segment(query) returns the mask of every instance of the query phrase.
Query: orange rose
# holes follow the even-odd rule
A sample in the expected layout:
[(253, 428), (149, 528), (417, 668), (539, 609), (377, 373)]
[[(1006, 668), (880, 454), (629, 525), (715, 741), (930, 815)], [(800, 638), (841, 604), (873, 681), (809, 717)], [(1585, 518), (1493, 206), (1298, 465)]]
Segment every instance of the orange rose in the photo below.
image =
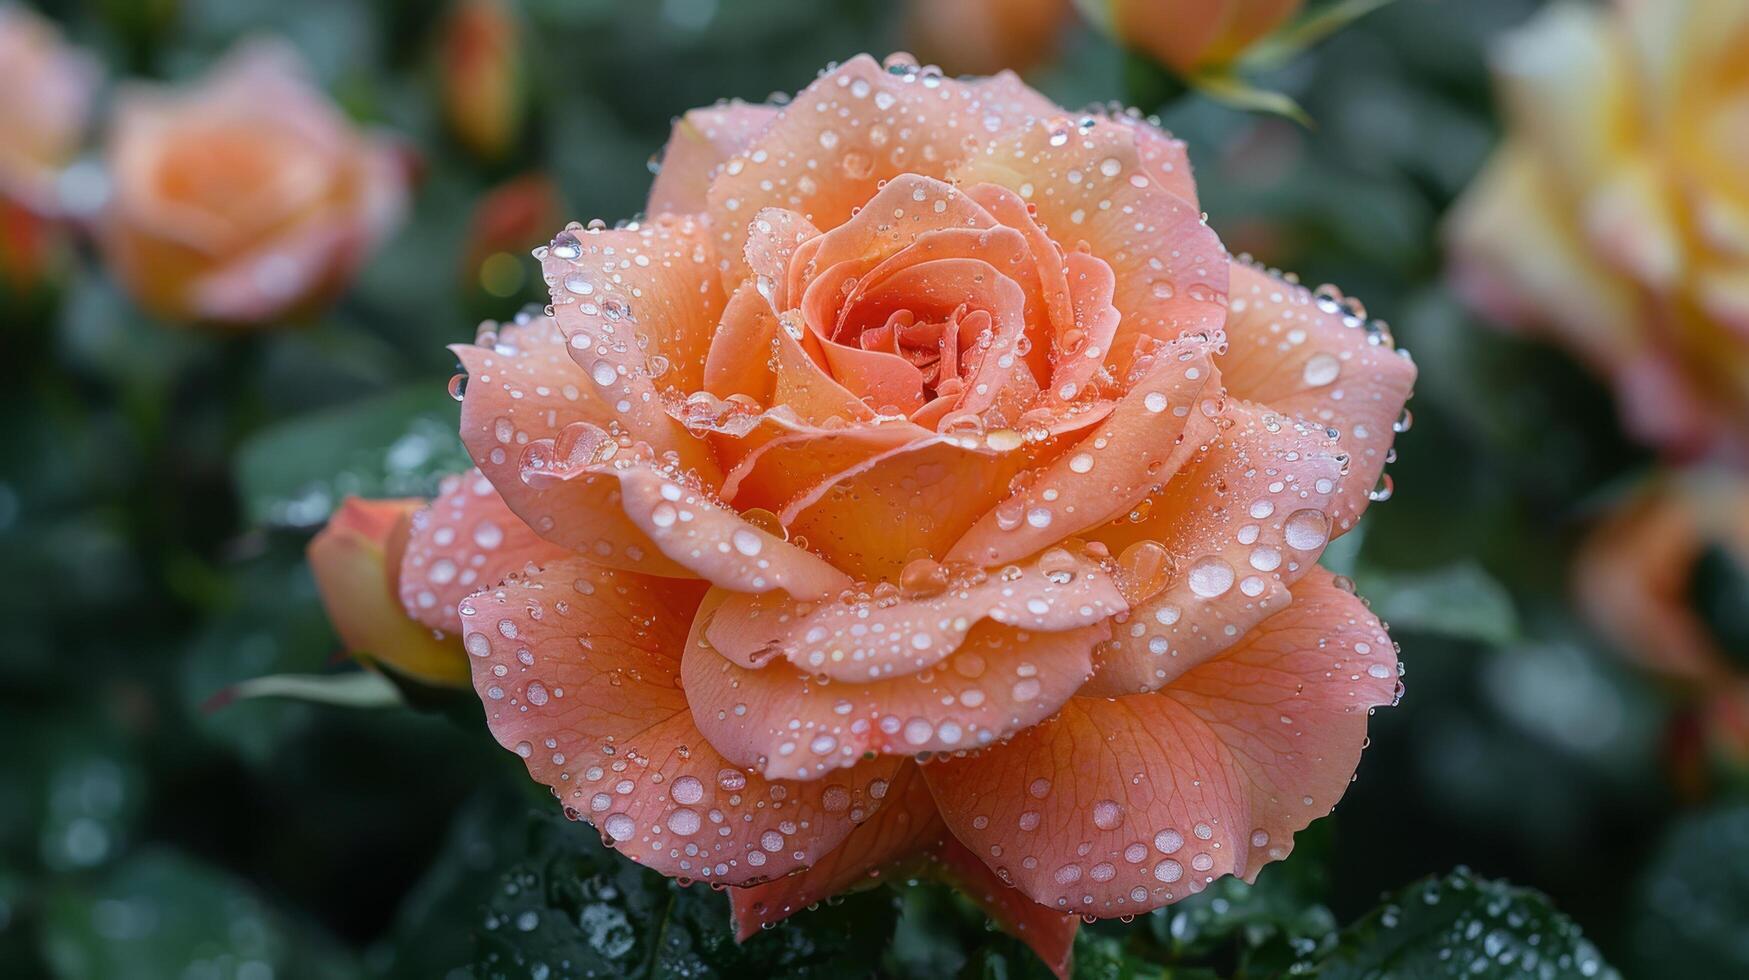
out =
[(1698, 568), (1710, 549), (1749, 571), (1749, 480), (1722, 473), (1691, 473), (1660, 478), (1617, 509), (1591, 533), (1575, 563), (1575, 587), (1580, 608), (1593, 625), (1627, 655), (1673, 682), (1688, 693), (1690, 720), (1705, 752), (1739, 772), (1749, 772), (1749, 680), (1696, 607), (1695, 585)]
[[(884, 67), (864, 55), (825, 74), (784, 107), (725, 104), (680, 119), (643, 224), (568, 229), (540, 251), (554, 315), (487, 329), (456, 351), (466, 370), (461, 434), (481, 473), (412, 527), (399, 583), (404, 604), (427, 625), (461, 634), (491, 729), (565, 805), (631, 858), (673, 876), (731, 885), (742, 934), (879, 874), (929, 868), (961, 885), (1063, 971), (1077, 917), (1143, 913), (1286, 855), (1295, 832), (1332, 807), (1355, 772), (1371, 707), (1392, 703), (1399, 682), (1395, 648), (1365, 604), (1315, 562), (1330, 538), (1353, 526), (1380, 475), (1416, 369), (1344, 301), (1230, 257), (1201, 218), (1183, 145), (1137, 116), (1068, 115), (1009, 75), (959, 82), (898, 57)], [(463, 599), (511, 568), (514, 579)]]
[(1681, 453), (1749, 459), (1749, 170), (1749, 76), (1740, 67), (1749, 36), (1749, 7), (1738, 0), (1618, 1), (1613, 7), (1556, 3), (1498, 44), (1493, 63), (1508, 129), (1503, 143), (1454, 210), (1448, 230), (1454, 253), (1453, 281), (1472, 303), (1501, 321), (1542, 328), (1578, 353), (1615, 386), (1626, 423), (1636, 436)]
[(921, 56), (938, 61), (946, 71), (956, 74), (989, 74), (1005, 69), (1024, 71), (1051, 55), (1069, 29), (1072, 0), (910, 0), (906, 9), (906, 33)]
[(1126, 45), (1187, 76), (1231, 64), (1247, 49), (1290, 19), (1302, 5), (1304, 0), (1076, 0), (1088, 18)]
[(100, 74), (91, 59), (66, 45), (54, 25), (31, 11), (11, 3), (0, 3), (0, 134), (0, 197), (43, 215), (58, 211), (54, 184), (59, 172), (78, 155)]
[(289, 48), (256, 41), (234, 52), (200, 84), (180, 91), (139, 84), (121, 94), (107, 147), (113, 194), (96, 232), (114, 271), (142, 305), (169, 318), (239, 325), (256, 324), (311, 309), (343, 289), (367, 255), (398, 221), (404, 204), (406, 174), (398, 153), (386, 141), (360, 132), (311, 84)]

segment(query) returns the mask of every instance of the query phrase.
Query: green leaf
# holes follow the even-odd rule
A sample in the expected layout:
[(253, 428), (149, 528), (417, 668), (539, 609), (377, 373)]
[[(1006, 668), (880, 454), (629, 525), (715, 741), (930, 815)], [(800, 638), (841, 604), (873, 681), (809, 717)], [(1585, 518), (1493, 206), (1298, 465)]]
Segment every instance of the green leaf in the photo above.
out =
[(796, 917), (740, 945), (733, 940), (727, 898), (702, 884), (683, 886), (609, 851), (590, 827), (543, 815), (532, 825), (530, 855), (509, 870), (491, 896), (476, 946), (475, 972), (479, 978), (521, 978), (549, 971), (551, 976), (671, 977), (729, 977), (752, 976), (797, 978), (857, 976), (872, 972), (893, 933), (893, 895), (886, 889), (870, 890)]
[(458, 438), (458, 408), (440, 385), (419, 385), (308, 415), (271, 427), (248, 440), (238, 453), (235, 471), (248, 518), (255, 523), (292, 527), (313, 527), (321, 524), (344, 497), (352, 495), (371, 497), (431, 496), (442, 476), (467, 469), (471, 464)]
[(1286, 94), (1262, 88), (1250, 82), (1227, 66), (1191, 75), (1187, 81), (1192, 88), (1214, 101), (1239, 110), (1268, 113), (1288, 118), (1308, 128), (1313, 127), (1313, 121), (1296, 101)]
[(1367, 597), (1374, 612), (1396, 629), (1500, 645), (1515, 641), (1521, 634), (1513, 599), (1504, 587), (1475, 562), (1465, 561), (1428, 571), (1402, 572), (1364, 571), (1357, 575), (1359, 593)]
[(335, 674), (275, 674), (245, 680), (221, 692), (220, 698), (225, 702), (255, 698), (282, 698), (349, 708), (380, 708), (401, 706), (403, 702), (399, 689), (394, 682), (380, 674), (364, 670)]
[(164, 977), (316, 976), (342, 978), (358, 975), (357, 966), (326, 937), (292, 923), (274, 911), (248, 885), (187, 856), (169, 851), (148, 851), (139, 854), (90, 887), (64, 887), (50, 896), (43, 911), (41, 940), (44, 958), (62, 980), (153, 980)]
[(1619, 977), (1572, 921), (1555, 909), (1549, 899), (1536, 891), (1477, 877), (1462, 867), (1446, 876), (1424, 879), (1387, 898), (1383, 905), (1341, 932), (1336, 949), (1309, 970), (1320, 980), (1359, 980), (1363, 978), (1533, 978), (1551, 980)]
[(1749, 976), (1749, 893), (1749, 806), (1741, 803), (1690, 816), (1676, 824), (1667, 834), (1638, 889), (1631, 938), (1632, 955), (1642, 976), (1695, 977)]
[(1389, 4), (1393, 0), (1339, 0), (1294, 22), (1253, 46), (1241, 59), (1247, 69), (1265, 69), (1278, 67), (1305, 50), (1368, 14)]

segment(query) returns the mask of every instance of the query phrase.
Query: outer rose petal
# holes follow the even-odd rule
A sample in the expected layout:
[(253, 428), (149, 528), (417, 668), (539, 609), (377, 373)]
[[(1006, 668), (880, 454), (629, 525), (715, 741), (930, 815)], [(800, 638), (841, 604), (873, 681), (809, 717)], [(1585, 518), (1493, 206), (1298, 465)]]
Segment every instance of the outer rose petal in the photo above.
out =
[(730, 595), (705, 624), (705, 636), (719, 653), (744, 667), (755, 668), (780, 653), (799, 668), (842, 682), (854, 683), (911, 674), (937, 664), (962, 647), (973, 627), (983, 620), (1036, 632), (1062, 632), (1096, 624), (1128, 608), (1122, 595), (1104, 567), (1058, 547), (1024, 564), (951, 582), (944, 579), (933, 593), (903, 597), (878, 590), (857, 596), (854, 601), (799, 603), (781, 596)]
[[(1112, 302), (1121, 315), (1110, 359), (1120, 371), (1126, 367), (1140, 337), (1171, 340), (1188, 331), (1214, 332), (1224, 321), (1227, 284), (1226, 251), (1194, 206), (1155, 182), (1130, 125), (1090, 116), (1079, 124), (1062, 115), (1006, 132), (984, 152), (973, 156), (954, 171), (956, 182), (993, 182), (1021, 192), (1036, 208), (1038, 218), (1058, 244), (1070, 250), (1082, 241), (1115, 272), (1117, 291)], [(1080, 173), (1080, 180), (1070, 180), (1070, 171)]]
[(398, 599), (396, 578), (406, 543), (410, 516), (425, 503), (419, 499), (371, 500), (348, 497), (308, 547), (308, 557), (320, 597), (331, 622), (349, 653), (388, 665), (396, 671), (422, 681), (449, 687), (466, 684), (467, 666), (456, 641), (436, 638), (430, 629), (408, 618)]
[[(1145, 596), (1115, 629), (1113, 642), (1102, 653), (1100, 671), (1083, 694), (1113, 696), (1154, 690), (1228, 646), (1288, 601), (1288, 588), (1312, 567), (1330, 538), (1343, 483), (1337, 445), (1322, 430), (1242, 402), (1229, 403), (1216, 433), (1150, 503), (1148, 513), (1138, 521), (1113, 523), (1092, 536), (1131, 561), (1132, 591)], [(1145, 568), (1156, 561), (1169, 567)]]
[(1367, 492), (1378, 482), (1394, 437), (1394, 428), (1418, 373), (1413, 362), (1386, 344), (1387, 338), (1366, 329), (1363, 319), (1349, 315), (1334, 298), (1315, 298), (1310, 290), (1236, 261), (1232, 266), (1227, 327), (1228, 351), (1217, 360), (1230, 396), (1265, 404), (1276, 410), (1337, 428), (1350, 461), (1337, 528), (1347, 529), (1368, 504)]
[(454, 345), (452, 349), (468, 374), (461, 414), (461, 437), (472, 459), (523, 522), (547, 540), (598, 562), (656, 575), (690, 577), (691, 573), (653, 547), (605, 489), (582, 482), (551, 481), (535, 486), (522, 479), (522, 457), (530, 445), (556, 439), (572, 418), (612, 416), (593, 385), (568, 355), (566, 342), (551, 318), (540, 317), (485, 332), (483, 345)]
[(1061, 632), (1030, 632), (989, 622), (978, 623), (954, 653), (932, 670), (861, 683), (817, 680), (784, 660), (750, 669), (721, 655), (710, 644), (704, 627), (725, 595), (713, 592), (702, 605), (682, 663), (683, 679), (699, 728), (730, 761), (758, 769), (769, 778), (815, 779), (836, 768), (850, 767), (867, 752), (904, 755), (985, 745), (1049, 716), (1092, 675), (1092, 650), (1111, 633), (1106, 622)]
[(1025, 942), (1056, 976), (1065, 980), (1069, 976), (1074, 940), (1081, 921), (1078, 916), (1053, 910), (1034, 901), (1017, 888), (999, 878), (982, 860), (957, 839), (950, 837), (935, 853), (938, 875), (952, 883), (971, 898), (1005, 931)]
[(1036, 472), (1037, 476), (983, 517), (954, 545), (949, 558), (985, 565), (1014, 560), (1122, 515), (1174, 474), (1196, 445), (1183, 443), (1188, 423), (1203, 416), (1204, 391), (1219, 391), (1219, 376), (1212, 365), (1213, 342), (1188, 338), (1163, 347), (1131, 370), (1140, 376), (1101, 425), (1063, 454)]
[(412, 515), (410, 532), (399, 569), (399, 595), (408, 615), (432, 629), (458, 635), (462, 624), (456, 606), (464, 597), (502, 582), (508, 575), (567, 556), (568, 552), (542, 539), (509, 509), (492, 485), (477, 469), (446, 478), (439, 494), (429, 505)]
[(872, 760), (829, 780), (808, 783), (772, 782), (728, 765), (695, 728), (678, 677), (678, 654), (703, 586), (623, 572), (571, 560), (465, 601), (461, 610), (474, 679), (496, 739), (526, 759), (532, 777), (552, 787), (568, 811), (591, 820), (626, 855), (667, 875), (743, 884), (808, 866), (831, 851), (862, 821), (875, 812), (901, 760)]
[(876, 884), (888, 875), (915, 870), (924, 854), (951, 839), (917, 763), (907, 760), (897, 769), (875, 814), (852, 830), (841, 845), (810, 867), (787, 876), (730, 892), (732, 915), (737, 939), (743, 941), (765, 928), (832, 896)]
[(951, 164), (1004, 128), (1050, 108), (1048, 103), (1007, 74), (972, 85), (895, 63), (895, 71), (886, 70), (866, 55), (858, 55), (805, 88), (767, 129), (728, 164), (710, 187), (708, 198), (727, 282), (739, 282), (747, 271), (741, 256), (749, 219), (765, 207), (781, 207), (798, 212), (821, 229), (834, 228), (875, 195), (880, 183), (908, 172), (944, 178)]
[(656, 393), (672, 388), (686, 395), (701, 389), (708, 349), (727, 302), (713, 271), (708, 231), (701, 220), (663, 216), (650, 223), (622, 229), (569, 230), (559, 235), (541, 256), (543, 274), (551, 288), (554, 315), (570, 344), (571, 354), (614, 411), (613, 418), (659, 449), (675, 448), (691, 466), (705, 466), (706, 455), (662, 412)]
[(924, 770), (948, 824), (958, 838), (1002, 876), (1047, 907), (1111, 917), (1144, 912), (1193, 893), (1228, 872), (1252, 879), (1264, 863), (1287, 856), (1294, 833), (1331, 808), (1350, 782), (1361, 752), (1370, 708), (1392, 703), (1397, 682), (1394, 647), (1364, 603), (1320, 573), (1295, 586), (1292, 606), (1265, 621), (1230, 652), (1193, 670), (1160, 692), (1109, 700), (1075, 697), (1060, 716), (979, 754), (927, 765)]
[(901, 875), (923, 873), (947, 880), (974, 900), (1006, 931), (1028, 944), (1058, 977), (1066, 977), (1079, 918), (1042, 907), (996, 877), (987, 866), (949, 834), (917, 764), (908, 761), (894, 777), (880, 810), (851, 833), (840, 847), (812, 867), (780, 879), (731, 891), (731, 909), (739, 941), (820, 901)]
[(693, 109), (675, 120), (670, 137), (662, 152), (661, 166), (651, 187), (647, 209), (650, 215), (700, 213), (707, 208), (706, 191), (718, 168), (772, 122), (782, 110), (776, 106), (731, 100), (711, 106)]

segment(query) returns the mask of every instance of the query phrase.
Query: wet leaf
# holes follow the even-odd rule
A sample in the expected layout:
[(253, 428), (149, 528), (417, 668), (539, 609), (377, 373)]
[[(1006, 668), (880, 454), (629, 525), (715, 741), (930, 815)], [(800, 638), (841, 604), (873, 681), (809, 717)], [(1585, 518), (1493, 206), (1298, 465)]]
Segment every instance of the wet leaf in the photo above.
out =
[(49, 896), (42, 914), (42, 953), (56, 975), (67, 980), (153, 980), (164, 977), (314, 976), (344, 978), (359, 974), (356, 965), (327, 938), (287, 920), (243, 882), (187, 856), (163, 849), (140, 852), (92, 886), (66, 886)]
[(776, 927), (742, 944), (734, 943), (726, 897), (699, 883), (685, 887), (608, 851), (592, 828), (544, 815), (534, 822), (528, 856), (509, 870), (493, 893), (478, 933), (474, 971), (479, 978), (519, 978), (534, 975), (616, 977), (848, 977), (872, 975), (892, 934), (893, 895), (884, 888), (858, 894)]
[(470, 464), (457, 433), (457, 407), (440, 384), (421, 384), (349, 405), (296, 418), (264, 430), (244, 443), (234, 468), (249, 521), (259, 524), (306, 528), (320, 525), (345, 496), (396, 497), (433, 495), (441, 476), (465, 470)]
[(1381, 906), (1341, 932), (1336, 948), (1309, 970), (1320, 980), (1346, 980), (1364, 978), (1537, 978), (1541, 980), (1618, 977), (1576, 925), (1537, 891), (1477, 877), (1463, 867), (1445, 876), (1424, 879), (1387, 898)]
[(1521, 634), (1514, 602), (1504, 587), (1477, 563), (1466, 561), (1439, 568), (1413, 572), (1362, 572), (1356, 576), (1361, 594), (1366, 596), (1375, 612), (1395, 629), (1501, 645), (1515, 641)]
[(1631, 939), (1632, 954), (1642, 976), (1717, 977), (1749, 975), (1749, 932), (1743, 925), (1749, 918), (1749, 805), (1739, 804), (1690, 816), (1677, 823), (1666, 836), (1639, 887)]

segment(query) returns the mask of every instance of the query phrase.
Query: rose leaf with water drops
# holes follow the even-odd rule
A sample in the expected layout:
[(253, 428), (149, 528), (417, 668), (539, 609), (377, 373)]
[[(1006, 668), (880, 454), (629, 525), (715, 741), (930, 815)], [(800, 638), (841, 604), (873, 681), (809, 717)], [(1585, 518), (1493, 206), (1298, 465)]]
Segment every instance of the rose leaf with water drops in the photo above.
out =
[(1386, 897), (1382, 905), (1342, 931), (1336, 949), (1314, 966), (1303, 964), (1299, 967), (1324, 980), (1356, 980), (1363, 977), (1396, 976), (1400, 977), (1545, 978), (1552, 980), (1616, 980), (1620, 977), (1574, 923), (1539, 892), (1500, 881), (1479, 878), (1463, 867), (1445, 876), (1427, 878)]

